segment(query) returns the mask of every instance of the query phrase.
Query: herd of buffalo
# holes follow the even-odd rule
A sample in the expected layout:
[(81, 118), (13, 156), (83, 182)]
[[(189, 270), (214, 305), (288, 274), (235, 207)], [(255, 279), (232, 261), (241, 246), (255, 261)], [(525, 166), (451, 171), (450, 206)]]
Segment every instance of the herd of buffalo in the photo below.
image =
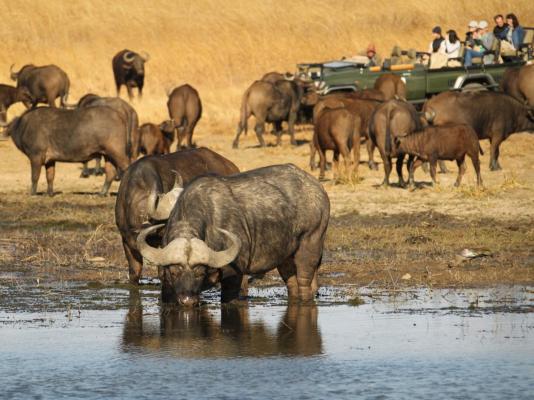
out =
[[(235, 300), (246, 287), (248, 275), (261, 275), (276, 268), (287, 284), (289, 298), (310, 301), (317, 292), (317, 272), (321, 261), (330, 208), (328, 196), (318, 180), (291, 164), (270, 166), (241, 173), (231, 161), (206, 148), (194, 148), (192, 137), (197, 123), (203, 114), (198, 90), (187, 84), (177, 87), (168, 96), (169, 119), (159, 124), (146, 123), (140, 126), (136, 109), (119, 97), (121, 86), (125, 85), (131, 101), (134, 87), (141, 98), (148, 54), (141, 55), (124, 49), (111, 60), (118, 97), (103, 97), (88, 93), (75, 104), (68, 104), (70, 82), (66, 72), (54, 65), (42, 66), (26, 65), (16, 72), (11, 67), (11, 76), (17, 86), (0, 85), (0, 123), (19, 149), (29, 158), (31, 166), (31, 193), (36, 194), (41, 168), (45, 167), (49, 195), (53, 195), (55, 162), (84, 162), (82, 177), (89, 176), (88, 161), (97, 160), (95, 172), (106, 174), (101, 194), (106, 195), (114, 179), (120, 177), (115, 214), (129, 268), (130, 282), (138, 283), (145, 263), (157, 266), (162, 286), (162, 301), (190, 306), (198, 304), (201, 291), (220, 283), (223, 303)], [(326, 150), (333, 151), (334, 173), (340, 174), (339, 155), (343, 155), (345, 171), (352, 175), (358, 172), (361, 143), (366, 145), (369, 168), (376, 169), (373, 150), (377, 147), (384, 165), (384, 184), (388, 185), (394, 157), (400, 186), (405, 186), (402, 169), (406, 155), (410, 184), (414, 184), (414, 169), (429, 161), (432, 180), (436, 182), (436, 165), (440, 160), (456, 160), (459, 170), (456, 185), (460, 185), (465, 169), (465, 156), (470, 156), (477, 175), (477, 184), (482, 185), (479, 161), (479, 139), (490, 139), (490, 170), (499, 170), (499, 146), (511, 133), (534, 130), (534, 64), (507, 71), (501, 83), (501, 91), (449, 91), (430, 98), (418, 112), (406, 99), (406, 86), (397, 74), (384, 74), (376, 82), (375, 89), (320, 95), (312, 82), (297, 76), (272, 72), (252, 83), (243, 95), (238, 125), (233, 147), (237, 148), (250, 116), (255, 116), (255, 132), (261, 147), (265, 146), (265, 125), (270, 122), (280, 145), (283, 122), (287, 123), (291, 144), (295, 144), (295, 124), (314, 124), (313, 138), (311, 142), (310, 167), (315, 168), (315, 152), (319, 155), (319, 178), (324, 178), (326, 167)], [(7, 124), (7, 109), (16, 102), (21, 102), (29, 109)], [(175, 135), (177, 139), (176, 152), (170, 152)], [(45, 102), (49, 107), (36, 107)], [(59, 97), (61, 107), (55, 107)]]

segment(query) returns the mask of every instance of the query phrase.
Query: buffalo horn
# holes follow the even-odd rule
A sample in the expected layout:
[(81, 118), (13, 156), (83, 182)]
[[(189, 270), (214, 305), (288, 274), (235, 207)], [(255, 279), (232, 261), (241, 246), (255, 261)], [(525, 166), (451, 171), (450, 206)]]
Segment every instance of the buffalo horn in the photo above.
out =
[(127, 63), (131, 63), (133, 62), (135, 58), (135, 54), (132, 52), (125, 52), (123, 56), (123, 60)]
[(15, 64), (12, 64), (10, 67), (10, 76), (13, 81), (16, 81), (18, 77), (18, 73), (13, 71), (13, 68)]
[(142, 51), (144, 52), (141, 52), (141, 58), (146, 62), (150, 60), (150, 56), (146, 51)]
[[(183, 180), (180, 174), (175, 171), (172, 171), (176, 176), (173, 188), (168, 193), (158, 195), (154, 190), (149, 195), (147, 201), (147, 215), (152, 219), (158, 221), (167, 220), (174, 207), (179, 196), (183, 189)], [(157, 206), (155, 204), (158, 197), (159, 199)]]
[(189, 265), (198, 265), (196, 264), (206, 265), (212, 268), (221, 268), (231, 263), (238, 256), (241, 246), (241, 241), (235, 234), (223, 229), (217, 228), (217, 230), (229, 238), (232, 243), (226, 250), (216, 251), (210, 248), (204, 241), (197, 239), (191, 239), (191, 253), (189, 261)]
[(186, 247), (189, 247), (188, 239), (179, 238), (175, 239), (164, 248), (156, 248), (149, 245), (146, 241), (147, 236), (164, 226), (164, 224), (158, 224), (160, 225), (155, 225), (142, 230), (137, 237), (137, 247), (142, 256), (144, 261), (157, 266), (162, 266), (176, 264), (180, 264), (185, 265), (187, 261), (186, 256)]

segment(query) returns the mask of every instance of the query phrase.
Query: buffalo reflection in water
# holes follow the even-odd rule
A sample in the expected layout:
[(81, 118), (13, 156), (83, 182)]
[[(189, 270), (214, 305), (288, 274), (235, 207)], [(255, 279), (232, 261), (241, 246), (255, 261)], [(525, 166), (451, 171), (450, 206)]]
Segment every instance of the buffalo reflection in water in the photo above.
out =
[(183, 309), (171, 307), (162, 308), (160, 314), (143, 315), (143, 309), (138, 290), (130, 293), (130, 306), (125, 323), (122, 341), (122, 350), (126, 352), (143, 352), (153, 355), (157, 355), (190, 358), (235, 357), (253, 357), (282, 355), (303, 356), (322, 354), (322, 342), (317, 323), (318, 311), (316, 305), (289, 305), (277, 324), (267, 324), (261, 319), (250, 320), (250, 311), (249, 307), (227, 306), (217, 309), (204, 307), (191, 309)]

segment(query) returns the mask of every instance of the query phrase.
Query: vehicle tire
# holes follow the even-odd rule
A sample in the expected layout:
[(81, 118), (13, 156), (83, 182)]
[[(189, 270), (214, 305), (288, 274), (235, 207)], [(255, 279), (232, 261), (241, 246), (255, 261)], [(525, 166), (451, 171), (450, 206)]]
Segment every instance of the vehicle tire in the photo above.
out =
[(465, 85), (464, 85), (461, 90), (463, 92), (472, 92), (485, 91), (489, 90), (482, 84), (478, 83), (469, 83)]

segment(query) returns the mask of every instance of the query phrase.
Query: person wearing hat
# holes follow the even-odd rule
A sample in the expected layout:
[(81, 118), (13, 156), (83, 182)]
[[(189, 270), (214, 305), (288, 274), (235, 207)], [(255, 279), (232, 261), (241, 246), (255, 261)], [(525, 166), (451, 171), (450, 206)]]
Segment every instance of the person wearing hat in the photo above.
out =
[(467, 48), (468, 47), (474, 48), (475, 44), (474, 37), (473, 37), (475, 32), (478, 28), (478, 22), (473, 20), (469, 22), (468, 27), (468, 31), (466, 34), (465, 44)]
[(483, 20), (478, 23), (479, 28), (475, 31), (473, 36), (475, 41), (475, 46), (471, 48), (466, 48), (464, 62), (465, 66), (472, 66), (472, 59), (476, 57), (483, 57), (484, 64), (489, 64), (493, 63), (494, 59), (494, 54), (489, 54), (485, 55), (485, 52), (491, 50), (496, 39), (492, 32), (488, 32), (488, 22)]
[(367, 66), (371, 67), (372, 66), (380, 66), (381, 64), (381, 60), (379, 56), (377, 54), (375, 45), (371, 42), (367, 47), (365, 54), (369, 60)]
[(437, 53), (444, 54), (446, 53), (445, 46), (445, 40), (442, 35), (442, 31), (440, 26), (435, 26), (432, 31), (433, 39), (429, 46), (428, 54), (429, 53)]

